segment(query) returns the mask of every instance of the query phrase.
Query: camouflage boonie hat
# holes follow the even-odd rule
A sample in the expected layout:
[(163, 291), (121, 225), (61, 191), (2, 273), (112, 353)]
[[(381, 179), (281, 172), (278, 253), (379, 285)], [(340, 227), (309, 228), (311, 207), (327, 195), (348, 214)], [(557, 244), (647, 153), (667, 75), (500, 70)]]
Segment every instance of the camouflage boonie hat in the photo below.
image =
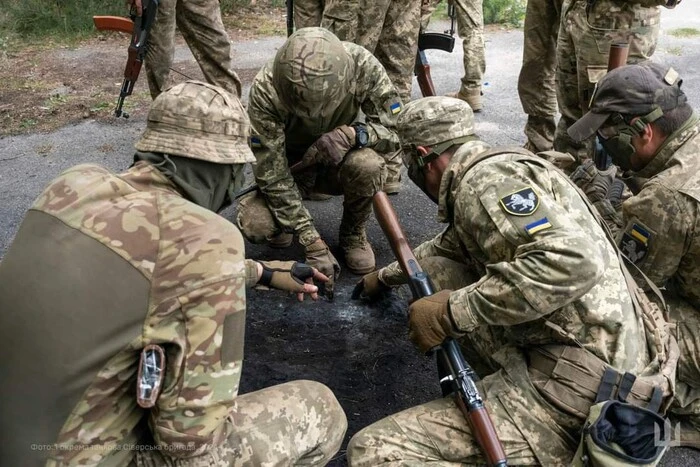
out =
[(576, 141), (581, 141), (594, 135), (599, 128), (604, 125), (608, 118), (614, 114), (619, 114), (631, 116), (650, 116), (644, 121), (648, 123), (660, 117), (663, 112), (677, 107), (685, 103), (687, 99), (681, 88), (682, 80), (673, 68), (649, 61), (633, 65), (627, 65), (610, 71), (598, 82), (591, 101), (590, 111), (568, 129), (569, 136)]
[(354, 69), (352, 61), (341, 41), (328, 30), (317, 27), (300, 29), (290, 36), (276, 54), (273, 66), (272, 77), (273, 85), (280, 99), (290, 112), (302, 116), (312, 118), (322, 114), (329, 114), (323, 109), (336, 110), (349, 91)]
[(250, 134), (250, 123), (247, 113), (238, 98), (219, 87), (198, 81), (187, 81), (169, 88), (160, 94), (153, 102), (148, 113), (147, 128), (135, 146), (137, 151), (163, 153), (223, 164), (254, 162), (255, 158), (248, 144), (248, 138)]

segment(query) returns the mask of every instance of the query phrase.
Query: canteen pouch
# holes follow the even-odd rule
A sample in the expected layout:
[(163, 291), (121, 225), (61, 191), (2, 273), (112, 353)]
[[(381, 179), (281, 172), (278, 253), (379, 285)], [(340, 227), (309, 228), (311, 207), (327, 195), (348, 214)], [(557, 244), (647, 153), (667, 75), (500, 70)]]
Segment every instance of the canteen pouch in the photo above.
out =
[(666, 432), (668, 426), (663, 417), (650, 410), (617, 400), (609, 400), (592, 405), (583, 430), (580, 442), (572, 463), (576, 467), (620, 467), (632, 465), (643, 466), (657, 466), (668, 445)]

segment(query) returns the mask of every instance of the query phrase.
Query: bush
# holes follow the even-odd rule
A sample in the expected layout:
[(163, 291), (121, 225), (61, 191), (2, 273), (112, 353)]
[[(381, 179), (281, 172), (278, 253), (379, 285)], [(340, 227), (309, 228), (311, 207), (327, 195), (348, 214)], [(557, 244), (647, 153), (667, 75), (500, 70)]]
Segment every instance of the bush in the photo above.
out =
[(41, 36), (59, 33), (60, 34), (74, 35), (94, 30), (92, 15), (124, 15), (128, 12), (123, 2), (112, 0), (11, 0), (7, 10), (7, 22), (10, 30), (23, 35)]
[(526, 0), (483, 0), (483, 12), (485, 24), (509, 24), (517, 26), (521, 26), (525, 16)]

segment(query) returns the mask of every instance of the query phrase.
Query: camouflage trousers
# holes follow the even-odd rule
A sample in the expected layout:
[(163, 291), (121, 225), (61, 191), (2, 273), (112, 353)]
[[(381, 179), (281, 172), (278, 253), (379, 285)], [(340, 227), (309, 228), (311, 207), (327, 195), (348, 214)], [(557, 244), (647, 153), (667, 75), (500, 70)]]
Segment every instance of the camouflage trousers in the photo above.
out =
[[(332, 195), (344, 195), (343, 212), (339, 233), (340, 245), (346, 247), (362, 244), (365, 239), (365, 226), (372, 210), (372, 198), (375, 193), (385, 188), (390, 165), (394, 171), (400, 169), (400, 158), (389, 161), (370, 148), (350, 151), (340, 165), (336, 168), (317, 166), (294, 176), (297, 187), (301, 190)], [(252, 243), (257, 244), (267, 243), (275, 236), (283, 232), (277, 224), (262, 194), (257, 191), (242, 198), (238, 204), (237, 224), (245, 238)]]
[(322, 18), (325, 2), (324, 0), (294, 0), (293, 7), (293, 13), (295, 30), (307, 27), (317, 27), (321, 25)]
[(360, 5), (359, 0), (327, 0), (323, 12), (322, 18), (320, 26), (334, 33), (340, 40), (357, 43), (358, 21), (360, 10)]
[(558, 151), (570, 153), (579, 160), (590, 158), (592, 141), (574, 142), (566, 133), (568, 128), (586, 112), (596, 83), (607, 71), (610, 43), (629, 42), (629, 54), (628, 63), (636, 63), (649, 58), (654, 53), (658, 37), (660, 12), (657, 7), (643, 7), (636, 3), (623, 0), (597, 0), (590, 9), (588, 0), (566, 0), (563, 5), (557, 45), (557, 70), (556, 75), (557, 95), (561, 116), (555, 132), (554, 148)]
[[(454, 3), (458, 34), (462, 40), (464, 75), (461, 80), (460, 94), (467, 95), (472, 91), (481, 89), (483, 75), (485, 71), (485, 53), (483, 33), (483, 0), (449, 0)], [(423, 30), (428, 27), (430, 16), (435, 9), (438, 2), (434, 1), (426, 1), (423, 6), (421, 16), (421, 23)]]
[(347, 426), (346, 416), (335, 396), (325, 385), (311, 381), (294, 381), (236, 397), (235, 405), (225, 422), (225, 441), (213, 447), (203, 455), (192, 458), (174, 458), (167, 456), (167, 450), (137, 451), (136, 465), (146, 467), (175, 466), (179, 467), (246, 466), (254, 467), (264, 465), (289, 466), (324, 466), (340, 448)]
[[(572, 459), (578, 440), (576, 433), (582, 427), (584, 420), (564, 414), (553, 407), (541, 397), (529, 380), (525, 356), (514, 348), (506, 347), (493, 356), (502, 364), (502, 369), (483, 378), (477, 385), (489, 413), (510, 465), (568, 465)], [(486, 461), (470, 426), (452, 398), (447, 397), (423, 404), (386, 417), (355, 434), (348, 445), (347, 455), (349, 467), (423, 465), (440, 466), (485, 465)]]
[(518, 93), (524, 112), (529, 116), (524, 131), (527, 138), (527, 148), (535, 153), (552, 150), (556, 125), (555, 118), (558, 110), (555, 83), (557, 37), (563, 0), (528, 0), (524, 26), (523, 60), (518, 80)]
[(168, 86), (169, 71), (174, 59), (175, 45), (175, 28), (179, 30), (197, 61), (207, 82), (219, 86), (236, 95), (241, 96), (241, 81), (231, 67), (232, 51), (229, 37), (223, 26), (219, 2), (215, 0), (160, 0), (157, 12), (156, 20), (151, 31), (145, 63), (147, 76), (151, 95), (154, 98)]

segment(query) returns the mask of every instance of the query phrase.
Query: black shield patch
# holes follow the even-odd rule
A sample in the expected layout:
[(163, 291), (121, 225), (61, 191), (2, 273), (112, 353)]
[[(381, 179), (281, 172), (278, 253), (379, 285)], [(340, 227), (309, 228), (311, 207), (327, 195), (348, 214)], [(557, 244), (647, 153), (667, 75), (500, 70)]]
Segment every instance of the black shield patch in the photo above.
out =
[(503, 209), (509, 214), (519, 216), (526, 216), (535, 212), (539, 205), (539, 199), (532, 188), (528, 187), (508, 195), (500, 199), (500, 203)]
[(622, 237), (620, 244), (620, 250), (629, 260), (636, 264), (646, 256), (647, 250), (647, 245), (638, 239), (626, 232), (625, 232)]

